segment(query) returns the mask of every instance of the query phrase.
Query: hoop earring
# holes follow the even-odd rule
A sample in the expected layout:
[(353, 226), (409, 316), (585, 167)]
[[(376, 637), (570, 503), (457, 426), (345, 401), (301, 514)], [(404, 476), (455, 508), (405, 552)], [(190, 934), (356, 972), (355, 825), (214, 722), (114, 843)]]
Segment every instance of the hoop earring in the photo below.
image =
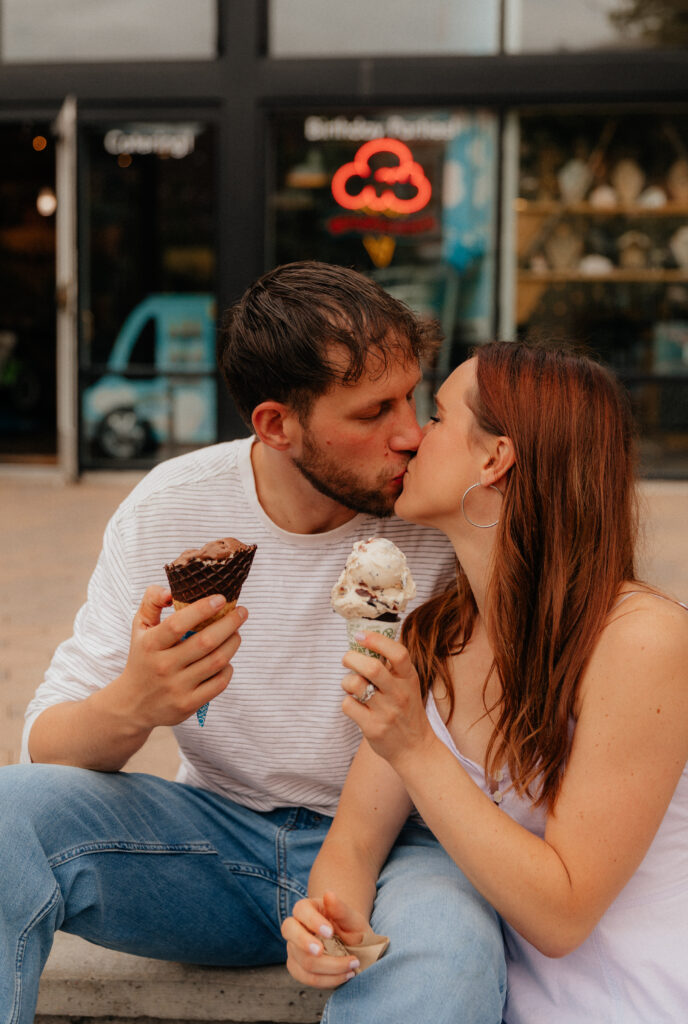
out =
[[(475, 483), (467, 488), (463, 495), (461, 502), (461, 511), (466, 521), (475, 528), (484, 529), (492, 528), (499, 524), (499, 519), (487, 524), (479, 524), (472, 521), (466, 513), (465, 508), (465, 503), (467, 495), (475, 488), (482, 485), (479, 483)], [(487, 486), (496, 491), (503, 498), (502, 492), (494, 484)]]

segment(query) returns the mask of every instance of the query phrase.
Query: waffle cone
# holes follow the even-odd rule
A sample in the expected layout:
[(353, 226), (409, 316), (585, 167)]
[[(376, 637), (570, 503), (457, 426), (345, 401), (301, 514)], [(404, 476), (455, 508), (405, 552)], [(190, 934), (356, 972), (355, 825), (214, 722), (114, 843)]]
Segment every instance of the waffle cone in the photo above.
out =
[(238, 549), (229, 558), (214, 560), (193, 558), (185, 564), (177, 566), (174, 562), (164, 566), (167, 576), (176, 610), (207, 596), (221, 593), (226, 599), (227, 603), (214, 618), (219, 618), (236, 606), (241, 590), (250, 570), (257, 545), (245, 545)]
[[(227, 603), (213, 616), (203, 621), (195, 627), (194, 632), (197, 632), (214, 622), (219, 620), (235, 608), (237, 603), (236, 600)], [(178, 601), (173, 599), (175, 611), (179, 611), (188, 606), (189, 602)]]

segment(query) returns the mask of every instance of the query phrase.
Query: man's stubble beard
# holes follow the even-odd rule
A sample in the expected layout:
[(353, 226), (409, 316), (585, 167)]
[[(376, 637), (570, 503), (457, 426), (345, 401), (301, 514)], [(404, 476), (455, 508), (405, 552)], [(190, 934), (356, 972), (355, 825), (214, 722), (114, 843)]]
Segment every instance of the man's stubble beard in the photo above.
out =
[(392, 515), (396, 497), (385, 496), (382, 491), (382, 480), (379, 487), (372, 489), (351, 476), (350, 472), (344, 471), (322, 451), (306, 430), (303, 436), (303, 449), (301, 457), (293, 460), (299, 471), (319, 493), (358, 513), (364, 513), (380, 518), (386, 518)]

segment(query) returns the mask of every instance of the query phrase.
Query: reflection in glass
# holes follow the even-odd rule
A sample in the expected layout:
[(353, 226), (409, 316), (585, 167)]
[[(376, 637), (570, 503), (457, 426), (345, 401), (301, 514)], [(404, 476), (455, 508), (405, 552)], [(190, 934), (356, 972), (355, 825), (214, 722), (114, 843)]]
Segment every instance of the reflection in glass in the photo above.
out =
[(643, 471), (648, 475), (688, 476), (688, 114), (657, 110), (652, 115), (612, 112), (608, 114), (528, 113), (521, 116), (521, 148), (518, 197), (515, 202), (518, 265), (515, 316), (518, 334), (534, 337), (564, 336), (584, 343), (615, 370), (629, 387), (642, 440)]
[(6, 62), (49, 62), (109, 60), (174, 59), (214, 59), (217, 50), (216, 0), (145, 0), (72, 0), (67, 4), (53, 0), (3, 0), (0, 4), (0, 43), (2, 60)]
[(416, 312), (440, 320), (446, 341), (435, 365), (427, 368), (425, 393), (421, 388), (420, 417), (430, 414), (428, 393), (473, 344), (491, 335), (494, 309), (494, 244), (496, 197), (496, 123), (494, 115), (479, 111), (368, 111), (364, 114), (280, 114), (273, 123), (276, 158), (275, 177), (268, 200), (269, 262), (274, 264), (309, 258), (355, 267), (379, 281), (387, 290), (410, 305)]
[(506, 49), (512, 52), (577, 51), (603, 49), (672, 48), (682, 47), (688, 45), (688, 25), (685, 0), (566, 0), (566, 16), (562, 17), (561, 5), (550, 0), (505, 0), (507, 7), (506, 32), (507, 38)]
[(216, 440), (214, 142), (212, 129), (200, 124), (139, 123), (100, 126), (86, 129), (84, 177), (87, 183), (81, 285), (82, 327), (80, 351), (82, 464), (146, 464)]

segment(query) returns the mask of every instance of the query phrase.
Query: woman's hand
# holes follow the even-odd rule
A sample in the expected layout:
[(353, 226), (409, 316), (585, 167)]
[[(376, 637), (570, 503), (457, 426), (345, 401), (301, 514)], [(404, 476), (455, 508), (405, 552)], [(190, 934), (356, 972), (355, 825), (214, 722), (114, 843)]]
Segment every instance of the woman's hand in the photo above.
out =
[(281, 932), (287, 943), (287, 969), (297, 981), (322, 989), (337, 987), (354, 977), (355, 970), (361, 965), (355, 957), (330, 955), (324, 952), (322, 940), (330, 938), (336, 933), (346, 945), (360, 945), (366, 936), (372, 933), (369, 923), (363, 915), (350, 907), (331, 892), (325, 892), (322, 899), (309, 898), (301, 900), (295, 905), (292, 916), (283, 921)]
[[(434, 741), (435, 737), (427, 718), (421, 696), (419, 679), (406, 648), (399, 642), (373, 632), (357, 634), (357, 639), (364, 646), (380, 654), (380, 659), (351, 650), (343, 657), (343, 664), (353, 671), (342, 681), (342, 687), (348, 695), (343, 701), (342, 709), (359, 727), (375, 752), (396, 768), (405, 756), (418, 751)], [(368, 701), (362, 704), (359, 698), (364, 696), (369, 682), (377, 688)]]

